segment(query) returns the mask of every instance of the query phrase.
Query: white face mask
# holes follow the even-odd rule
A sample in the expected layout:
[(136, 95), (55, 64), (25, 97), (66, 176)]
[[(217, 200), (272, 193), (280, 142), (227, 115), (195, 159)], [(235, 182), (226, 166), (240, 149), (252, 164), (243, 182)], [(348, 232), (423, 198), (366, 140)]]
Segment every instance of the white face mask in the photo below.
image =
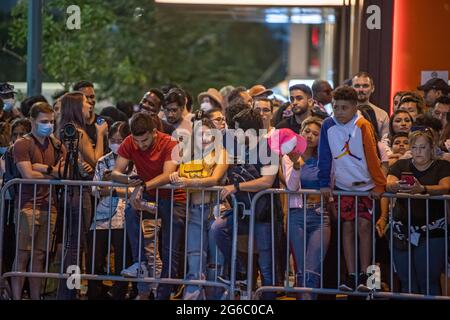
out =
[(201, 102), (200, 109), (206, 112), (213, 108), (210, 102), (203, 102), (202, 104)]
[(120, 144), (110, 144), (109, 146), (111, 150), (114, 154), (117, 154), (118, 150), (120, 146)]

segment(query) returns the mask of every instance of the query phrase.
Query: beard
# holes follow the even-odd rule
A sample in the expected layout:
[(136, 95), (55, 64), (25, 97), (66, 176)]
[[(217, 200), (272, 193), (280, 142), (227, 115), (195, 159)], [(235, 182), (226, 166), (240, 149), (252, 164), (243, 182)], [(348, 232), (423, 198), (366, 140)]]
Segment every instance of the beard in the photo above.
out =
[(362, 103), (367, 101), (369, 98), (369, 96), (365, 94), (358, 94), (357, 97), (358, 102)]
[(294, 115), (298, 115), (299, 116), (304, 114), (308, 111), (308, 107), (295, 107), (291, 109), (293, 110), (292, 111)]

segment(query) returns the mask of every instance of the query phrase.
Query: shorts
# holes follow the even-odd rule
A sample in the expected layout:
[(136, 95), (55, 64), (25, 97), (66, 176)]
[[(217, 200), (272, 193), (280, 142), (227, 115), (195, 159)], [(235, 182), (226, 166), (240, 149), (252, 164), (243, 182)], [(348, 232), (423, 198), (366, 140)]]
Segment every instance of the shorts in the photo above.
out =
[[(343, 221), (355, 221), (355, 208), (356, 196), (340, 196), (340, 215)], [(358, 217), (363, 218), (372, 222), (373, 204), (372, 199), (366, 196), (358, 196)], [(338, 197), (335, 196), (336, 209), (338, 205)]]
[[(56, 219), (56, 208), (52, 207), (50, 215), (50, 225), (49, 222), (49, 210), (44, 210), (36, 209), (33, 216), (33, 208), (23, 208), (20, 213), (20, 220), (15, 226), (19, 228), (18, 235), (18, 246), (19, 250), (31, 251), (32, 249), (36, 251), (47, 251), (47, 244), (50, 251), (52, 240), (51, 236), (54, 230)], [(34, 225), (34, 231), (33, 228), (33, 223)], [(50, 234), (47, 232), (50, 231)]]

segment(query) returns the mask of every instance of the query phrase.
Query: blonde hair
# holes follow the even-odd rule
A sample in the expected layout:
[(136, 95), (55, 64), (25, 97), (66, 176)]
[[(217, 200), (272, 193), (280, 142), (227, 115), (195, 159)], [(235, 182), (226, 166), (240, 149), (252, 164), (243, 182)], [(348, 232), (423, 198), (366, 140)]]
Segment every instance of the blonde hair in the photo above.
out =
[(321, 118), (314, 116), (310, 116), (303, 121), (301, 126), (300, 133), (305, 129), (308, 125), (313, 124), (317, 125), (320, 129), (321, 128), (323, 121)]
[(416, 141), (419, 137), (423, 137), (427, 140), (430, 145), (431, 151), (431, 155), (432, 159), (435, 159), (436, 157), (435, 147), (436, 145), (435, 137), (435, 133), (433, 129), (429, 128), (424, 128), (424, 130), (412, 131), (409, 135), (409, 143), (411, 147)]

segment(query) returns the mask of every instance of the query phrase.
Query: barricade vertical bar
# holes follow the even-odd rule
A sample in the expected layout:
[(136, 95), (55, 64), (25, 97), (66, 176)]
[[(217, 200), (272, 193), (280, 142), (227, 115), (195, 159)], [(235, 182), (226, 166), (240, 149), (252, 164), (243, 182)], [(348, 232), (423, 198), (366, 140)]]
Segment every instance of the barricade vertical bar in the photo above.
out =
[(80, 245), (81, 241), (81, 235), (82, 215), (82, 203), (83, 189), (82, 191), (83, 186), (81, 185), (80, 184), (79, 197), (79, 209), (78, 224), (77, 251), (77, 266), (80, 266), (80, 262), (79, 262), (81, 254), (81, 249)]
[[(17, 218), (17, 222), (16, 235), (17, 235), (19, 234), (21, 217), (22, 216), (21, 209), (21, 204), (22, 186), (22, 182), (20, 182), (19, 185), (19, 196), (18, 203)], [(15, 257), (18, 257), (19, 243), (19, 237), (17, 236), (16, 239), (16, 248)], [(16, 264), (18, 260), (19, 259), (15, 259), (14, 268), (15, 271), (17, 271), (18, 265)]]
[(389, 224), (390, 232), (389, 237), (390, 237), (389, 241), (390, 255), (390, 288), (392, 293), (394, 290), (394, 278), (393, 273), (394, 275), (393, 269), (394, 259), (393, 254), (394, 250), (393, 241), (393, 217), (392, 213), (393, 207), (393, 199), (394, 198), (390, 197), (389, 214)]
[[(249, 233), (248, 256), (248, 269), (247, 273), (248, 277), (248, 283), (247, 294), (248, 300), (252, 298), (253, 272), (253, 259), (254, 237), (254, 230), (255, 216), (254, 214), (250, 214), (249, 221)], [(251, 212), (254, 212), (255, 206), (255, 199), (257, 199), (260, 197), (256, 196), (255, 196), (252, 201), (251, 208)], [(234, 214), (236, 215), (237, 214), (237, 210), (235, 208)], [(237, 229), (236, 231), (236, 237), (237, 235)]]
[(205, 194), (203, 187), (202, 189), (202, 198), (201, 217), (201, 236), (200, 241), (201, 239), (200, 246), (200, 263), (199, 280), (202, 280), (202, 276), (201, 278), (203, 267), (203, 249), (204, 235), (204, 208), (205, 204), (204, 200)]
[[(231, 269), (231, 273), (230, 296), (230, 300), (235, 300), (236, 271), (237, 257), (237, 245), (238, 223), (238, 205), (235, 196), (231, 195), (233, 211), (233, 227), (232, 246)], [(252, 286), (251, 285), (252, 274), (250, 274), (248, 279), (249, 283), (247, 295), (248, 299), (250, 299), (251, 295)], [(249, 247), (252, 238), (249, 236)], [(252, 219), (253, 215), (251, 215), (250, 220)], [(250, 266), (248, 269), (252, 269)], [(249, 264), (250, 265), (250, 261)]]
[(338, 258), (337, 265), (338, 263), (337, 270), (338, 274), (337, 275), (337, 287), (339, 288), (341, 281), (341, 233), (341, 195), (339, 192), (338, 197), (338, 215), (337, 219), (338, 225), (337, 229), (338, 231), (338, 242), (337, 244)]
[(320, 206), (321, 220), (321, 244), (320, 263), (320, 288), (323, 289), (323, 273), (324, 253), (324, 208), (323, 197), (322, 195), (320, 196), (321, 202)]
[[(429, 295), (430, 295), (429, 288), (429, 281), (430, 277), (429, 270), (429, 225), (429, 200), (427, 196), (426, 203), (426, 278), (426, 294)], [(448, 241), (448, 239), (445, 240)]]
[(286, 239), (287, 244), (286, 247), (286, 267), (287, 269), (285, 275), (286, 280), (285, 283), (285, 287), (289, 287), (290, 265), (290, 254), (289, 256), (290, 248), (290, 193), (287, 193), (287, 217), (286, 222), (287, 220), (286, 233), (287, 234)]
[(189, 192), (186, 192), (186, 216), (185, 235), (185, 246), (184, 244), (185, 251), (184, 256), (186, 257), (184, 260), (184, 275), (188, 274), (187, 273), (187, 266), (188, 258), (187, 260), (188, 254), (188, 227), (190, 219), (190, 214), (189, 205), (190, 207), (189, 200), (190, 196)]
[(156, 199), (155, 197), (156, 203), (156, 208), (155, 221), (154, 226), (155, 224), (154, 235), (154, 241), (153, 239), (154, 244), (154, 248), (153, 267), (153, 271), (155, 279), (157, 277), (156, 270), (157, 269), (156, 262), (158, 255), (159, 251), (158, 250), (158, 235), (160, 230), (159, 229), (158, 219), (159, 211), (159, 188), (157, 188), (156, 191)]
[(62, 241), (61, 268), (60, 273), (63, 274), (64, 272), (64, 267), (65, 255), (67, 254), (66, 249), (66, 241), (67, 243), (66, 235), (67, 215), (67, 199), (68, 187), (69, 186), (65, 185), (64, 196), (64, 203), (63, 222), (63, 230)]
[(411, 282), (412, 278), (411, 263), (411, 210), (410, 212), (411, 206), (411, 199), (412, 198), (408, 197), (408, 227), (407, 232), (408, 232), (407, 236), (408, 246), (408, 292), (411, 293)]
[(302, 272), (303, 282), (302, 286), (305, 287), (306, 287), (306, 248), (307, 250), (306, 241), (306, 232), (307, 228), (306, 224), (307, 214), (307, 208), (308, 202), (307, 198), (308, 198), (306, 194), (304, 196), (305, 201), (304, 202), (304, 208), (303, 213), (304, 217), (303, 222), (303, 267)]
[[(115, 188), (111, 187), (109, 188), (110, 190), (109, 194), (110, 196), (110, 206), (109, 204), (110, 211), (108, 233), (108, 249), (107, 257), (108, 261), (107, 268), (107, 272), (108, 276), (110, 274), (111, 248), (111, 235), (112, 229), (111, 231), (112, 225), (112, 216), (113, 218), (112, 210), (113, 190)], [(116, 257), (115, 255), (115, 259), (117, 259)]]
[(34, 184), (33, 193), (33, 200), (32, 219), (32, 227), (31, 246), (31, 250), (30, 267), (30, 272), (33, 272), (34, 248), (35, 234), (36, 214), (35, 215), (36, 207), (37, 188), (37, 184)]
[[(375, 199), (372, 199), (372, 242), (372, 263), (370, 264), (375, 265), (376, 263), (376, 256), (375, 258), (376, 250), (376, 243), (375, 239), (376, 235), (375, 231), (376, 223), (375, 219), (376, 209), (376, 203)], [(381, 204), (380, 206), (380, 213), (381, 211)], [(363, 272), (365, 272), (364, 269)]]
[[(97, 214), (96, 216), (97, 203), (98, 199), (96, 195), (94, 197), (94, 213), (93, 222), (94, 226), (93, 233), (92, 255), (92, 257), (91, 262), (92, 260), (91, 269), (91, 274), (95, 274), (94, 265), (95, 267), (95, 254), (96, 242), (97, 222)], [(98, 191), (98, 187), (96, 187), (97, 193)], [(125, 268), (124, 266), (123, 269)]]
[(275, 226), (274, 217), (274, 196), (272, 191), (271, 193), (271, 221), (272, 219), (271, 226), (271, 236), (272, 250), (271, 255), (272, 253), (272, 262), (271, 260), (272, 268), (272, 286), (276, 285), (275, 284), (275, 247), (274, 243), (275, 241), (274, 230)]
[(172, 268), (171, 270), (172, 262), (172, 251), (173, 225), (174, 204), (174, 189), (171, 189), (171, 206), (170, 225), (170, 232), (169, 251), (169, 278), (172, 278)]
[(445, 295), (449, 296), (448, 287), (448, 280), (449, 276), (448, 273), (449, 265), (448, 267), (449, 262), (448, 247), (448, 203), (446, 199), (444, 199), (445, 215), (445, 238), (446, 240), (444, 241), (445, 245), (445, 282), (444, 280), (445, 286)]
[[(126, 268), (126, 263), (127, 245), (127, 229), (125, 217), (126, 213), (125, 211), (124, 216), (123, 226), (124, 225), (123, 241), (122, 246), (123, 244), (123, 253), (122, 266), (122, 270)], [(128, 185), (126, 185), (125, 190), (125, 209), (126, 209), (129, 202), (128, 199), (128, 195), (129, 189)]]
[(359, 271), (360, 273), (358, 260), (359, 252), (359, 247), (358, 242), (359, 238), (358, 231), (359, 231), (358, 224), (359, 220), (358, 211), (358, 196), (356, 196), (355, 199), (355, 274), (356, 280), (355, 287), (357, 287), (359, 282)]
[(52, 212), (51, 207), (52, 209), (52, 184), (50, 184), (49, 187), (49, 208), (47, 226), (46, 252), (45, 267), (45, 273), (48, 273), (49, 259), (49, 253), (50, 239), (51, 235), (50, 230), (51, 218)]

